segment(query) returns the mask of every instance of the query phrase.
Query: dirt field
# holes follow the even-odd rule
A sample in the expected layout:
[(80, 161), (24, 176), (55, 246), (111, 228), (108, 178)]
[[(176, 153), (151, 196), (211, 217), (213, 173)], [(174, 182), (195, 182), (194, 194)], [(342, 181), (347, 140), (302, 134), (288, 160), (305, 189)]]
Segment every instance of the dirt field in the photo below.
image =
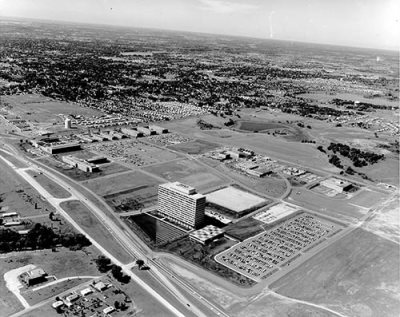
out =
[(138, 171), (133, 171), (114, 176), (103, 177), (87, 181), (82, 182), (82, 184), (90, 189), (100, 196), (104, 196), (121, 192), (130, 189), (136, 188), (140, 186), (152, 185), (159, 184), (160, 181), (145, 174)]
[(178, 181), (183, 183), (194, 187), (200, 192), (206, 191), (208, 189), (226, 184), (229, 182), (221, 178), (205, 167), (191, 160), (183, 159), (177, 161), (169, 162), (162, 164), (145, 167), (144, 170), (166, 179), (169, 181)]
[(34, 177), (37, 182), (43, 187), (52, 195), (57, 198), (67, 198), (71, 196), (71, 194), (66, 190), (57, 184), (55, 183), (46, 176), (40, 173), (33, 171), (27, 171), (27, 173)]
[(82, 251), (73, 251), (63, 248), (56, 252), (49, 250), (22, 252), (16, 252), (0, 255), (0, 316), (6, 316), (23, 308), (16, 297), (6, 288), (3, 276), (9, 270), (24, 266), (28, 264), (33, 264), (44, 269), (50, 275), (54, 275), (58, 278), (81, 275), (100, 275), (96, 267), (92, 262), (92, 258), (96, 258), (99, 254), (96, 248), (91, 246)]
[(110, 251), (113, 255), (123, 263), (127, 263), (133, 260), (131, 256), (125, 252), (121, 245), (115, 239), (110, 233), (100, 222), (81, 202), (77, 201), (69, 201), (61, 204), (61, 206), (84, 230), (88, 232), (89, 235), (99, 243), (106, 249)]
[(399, 285), (400, 278), (398, 269), (400, 255), (398, 245), (361, 229), (357, 229), (347, 236), (331, 245), (321, 252), (273, 284), (272, 288), (283, 295), (327, 306), (348, 316), (364, 317), (399, 316), (400, 301), (398, 295), (400, 290)]

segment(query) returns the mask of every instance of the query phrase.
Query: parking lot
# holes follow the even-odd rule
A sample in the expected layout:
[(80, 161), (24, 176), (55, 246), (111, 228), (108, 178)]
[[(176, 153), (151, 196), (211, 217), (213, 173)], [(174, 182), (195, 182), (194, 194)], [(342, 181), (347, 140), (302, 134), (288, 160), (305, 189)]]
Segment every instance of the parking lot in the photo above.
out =
[(307, 213), (301, 213), (265, 232), (263, 232), (254, 237), (248, 239), (221, 253), (216, 256), (216, 261), (258, 282), (266, 278), (276, 271), (282, 266), (301, 255), (302, 252), (323, 241), (330, 235), (340, 229), (339, 225)]

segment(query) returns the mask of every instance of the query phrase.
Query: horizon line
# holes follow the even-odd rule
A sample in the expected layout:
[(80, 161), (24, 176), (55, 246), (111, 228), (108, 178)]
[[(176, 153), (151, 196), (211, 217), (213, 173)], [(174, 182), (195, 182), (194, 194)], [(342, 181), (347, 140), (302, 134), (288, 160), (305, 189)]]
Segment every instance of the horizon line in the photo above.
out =
[(93, 26), (104, 26), (125, 28), (136, 29), (144, 29), (158, 31), (180, 32), (194, 34), (200, 34), (212, 36), (224, 36), (241, 38), (261, 40), (270, 41), (276, 41), (296, 43), (307, 44), (320, 45), (324, 45), (336, 47), (347, 48), (364, 49), (385, 51), (400, 53), (400, 47), (386, 48), (382, 48), (366, 46), (355, 46), (344, 44), (336, 44), (325, 42), (305, 42), (297, 40), (274, 38), (262, 37), (246, 35), (229, 34), (217, 33), (211, 33), (200, 31), (189, 31), (180, 29), (176, 29), (153, 27), (146, 27), (127, 25), (103, 23), (84, 22), (80, 21), (60, 20), (56, 20), (45, 18), (37, 18), (17, 16), (4, 16), (0, 14), (0, 19), (17, 19), (38, 21), (46, 23), (47, 22), (62, 24), (77, 24)]

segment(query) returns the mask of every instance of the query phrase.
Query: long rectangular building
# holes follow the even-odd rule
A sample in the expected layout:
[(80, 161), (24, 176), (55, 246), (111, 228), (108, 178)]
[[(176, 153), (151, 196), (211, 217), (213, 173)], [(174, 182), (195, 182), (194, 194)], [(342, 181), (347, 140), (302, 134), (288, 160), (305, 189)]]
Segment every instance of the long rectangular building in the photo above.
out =
[(158, 211), (170, 220), (187, 228), (199, 228), (204, 222), (206, 198), (205, 196), (196, 192), (195, 188), (186, 185), (178, 182), (168, 183), (159, 185), (158, 198)]

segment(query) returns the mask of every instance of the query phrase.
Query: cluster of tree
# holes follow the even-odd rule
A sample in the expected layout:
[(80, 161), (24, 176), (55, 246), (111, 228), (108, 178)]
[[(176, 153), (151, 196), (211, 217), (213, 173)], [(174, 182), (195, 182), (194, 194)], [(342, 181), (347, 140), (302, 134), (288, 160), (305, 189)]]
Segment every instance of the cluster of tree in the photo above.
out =
[(307, 143), (314, 144), (317, 142), (313, 140), (301, 140), (301, 143)]
[(393, 108), (390, 106), (382, 105), (378, 105), (370, 103), (364, 102), (359, 102), (355, 103), (354, 101), (350, 100), (344, 100), (339, 98), (335, 98), (331, 100), (331, 104), (334, 104), (340, 106), (344, 106), (348, 109), (355, 109), (359, 111), (370, 111), (374, 109), (392, 110), (391, 109)]
[(63, 235), (56, 234), (52, 229), (37, 222), (30, 231), (26, 235), (22, 235), (13, 230), (7, 229), (0, 229), (0, 253), (15, 251), (45, 249), (54, 248), (61, 245), (62, 246), (77, 249), (91, 245), (91, 242), (83, 235), (70, 233)]
[(378, 154), (373, 152), (363, 151), (359, 149), (351, 147), (345, 144), (337, 143), (330, 143), (327, 149), (333, 152), (334, 154), (339, 153), (343, 156), (349, 158), (353, 163), (354, 167), (361, 167), (366, 166), (369, 164), (375, 164), (380, 160), (384, 159), (384, 154)]
[(325, 153), (326, 153), (326, 152), (322, 145), (319, 145), (317, 148), (320, 152)]
[(111, 273), (115, 279), (116, 279), (122, 283), (129, 283), (130, 279), (130, 276), (124, 274), (121, 267), (117, 265), (112, 263), (110, 259), (102, 255), (95, 260), (98, 269), (101, 273), (105, 273), (111, 270)]
[(341, 161), (339, 157), (334, 154), (329, 158), (329, 163), (330, 163), (338, 168), (343, 169), (343, 164), (342, 166)]

